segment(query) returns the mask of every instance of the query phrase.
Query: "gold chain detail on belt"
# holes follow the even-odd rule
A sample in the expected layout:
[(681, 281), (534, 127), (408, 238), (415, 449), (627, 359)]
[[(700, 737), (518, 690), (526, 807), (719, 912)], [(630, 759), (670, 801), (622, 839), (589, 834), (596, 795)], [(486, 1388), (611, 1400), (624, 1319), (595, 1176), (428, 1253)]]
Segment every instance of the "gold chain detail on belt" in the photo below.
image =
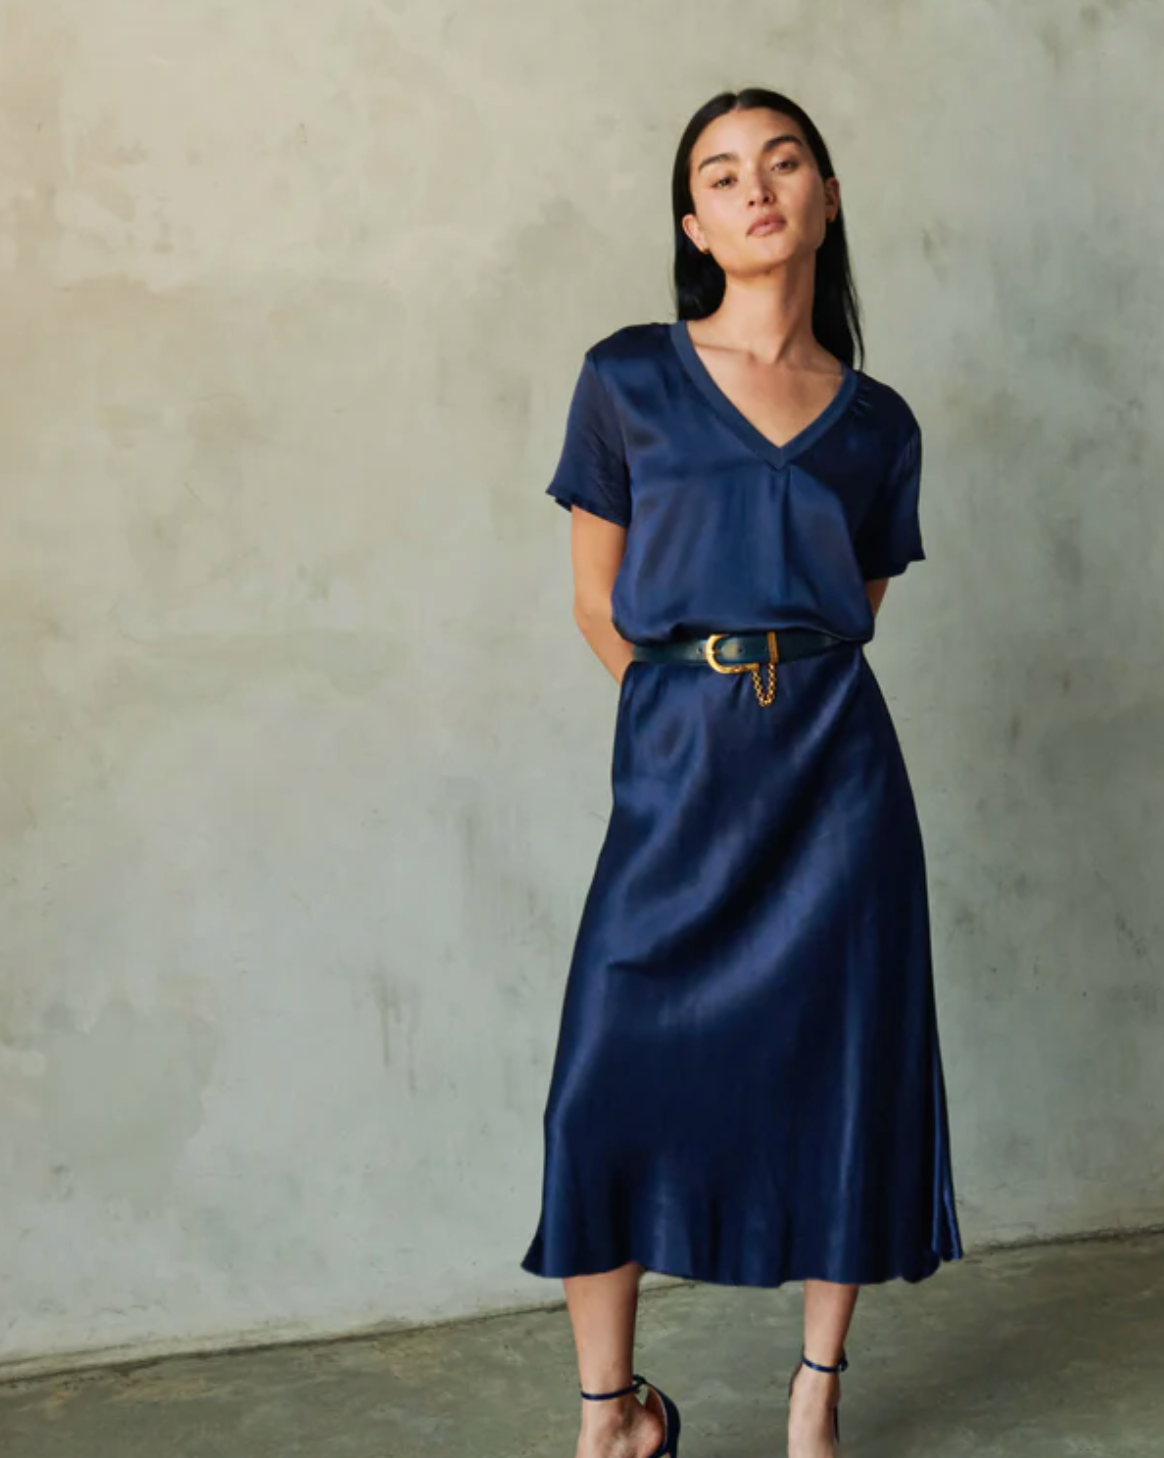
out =
[(757, 700), (763, 708), (772, 704), (776, 691), (776, 667), (778, 660), (778, 650), (775, 630), (770, 630), (766, 633), (769, 649), (769, 657), (765, 665), (767, 682), (762, 684), (760, 673), (761, 663), (755, 662), (735, 665), (721, 663), (716, 656), (716, 645), (723, 638), (731, 635), (724, 633), (715, 633), (708, 636), (704, 649), (704, 655), (709, 665), (717, 672), (728, 674), (750, 672)]

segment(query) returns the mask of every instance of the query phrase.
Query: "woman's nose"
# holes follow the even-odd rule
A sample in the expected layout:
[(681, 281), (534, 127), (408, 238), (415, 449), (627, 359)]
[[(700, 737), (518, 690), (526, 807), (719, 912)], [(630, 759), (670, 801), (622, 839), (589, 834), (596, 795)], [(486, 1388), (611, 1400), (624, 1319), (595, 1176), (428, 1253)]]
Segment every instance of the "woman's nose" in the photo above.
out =
[(758, 169), (751, 176), (749, 183), (749, 198), (762, 203), (774, 200), (774, 190), (770, 176), (763, 170)]

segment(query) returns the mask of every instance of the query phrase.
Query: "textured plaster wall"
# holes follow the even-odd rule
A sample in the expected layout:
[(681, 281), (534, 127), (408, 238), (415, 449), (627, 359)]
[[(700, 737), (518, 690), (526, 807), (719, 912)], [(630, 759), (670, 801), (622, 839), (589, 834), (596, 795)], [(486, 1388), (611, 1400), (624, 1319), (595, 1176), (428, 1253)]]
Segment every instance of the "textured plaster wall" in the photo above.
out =
[(0, 819), (0, 1356), (12, 1363), (122, 1347), (142, 1352), (405, 1322), (557, 1296), (516, 1269), (536, 1219), (541, 1112), (571, 938), (605, 822), (614, 688), (571, 623), (566, 518), (543, 494), (582, 349), (620, 323), (668, 316), (668, 167), (682, 122), (714, 89), (756, 81), (789, 89), (819, 116), (842, 176), (875, 373), (905, 391), (926, 428), (925, 562), (891, 587), (870, 654), (897, 716), (926, 831), (958, 1194), (971, 1243), (1164, 1220), (1161, 1078), (1164, 840), (1160, 347), (1164, 219), (1157, 179), (1164, 13), (1149, 0), (1094, 3), (592, 0), (326, 0), (322, 3), (0, 2)]

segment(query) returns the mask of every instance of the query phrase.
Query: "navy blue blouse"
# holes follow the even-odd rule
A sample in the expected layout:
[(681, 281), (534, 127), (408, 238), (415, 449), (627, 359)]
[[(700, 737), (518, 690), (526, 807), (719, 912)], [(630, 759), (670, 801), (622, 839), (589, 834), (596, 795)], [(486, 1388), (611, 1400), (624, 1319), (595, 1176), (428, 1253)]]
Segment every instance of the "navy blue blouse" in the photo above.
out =
[(895, 576), (924, 556), (918, 516), (921, 432), (909, 405), (893, 388), (847, 366), (838, 393), (818, 417), (784, 446), (775, 446), (732, 404), (703, 364), (684, 321), (625, 326), (586, 351), (567, 419), (564, 446), (547, 493), (568, 509), (575, 505), (626, 528), (625, 554), (612, 593), (613, 625), (629, 641), (650, 642), (711, 632), (757, 631), (792, 626), (818, 628), (861, 643), (873, 638), (874, 620), (864, 581)]

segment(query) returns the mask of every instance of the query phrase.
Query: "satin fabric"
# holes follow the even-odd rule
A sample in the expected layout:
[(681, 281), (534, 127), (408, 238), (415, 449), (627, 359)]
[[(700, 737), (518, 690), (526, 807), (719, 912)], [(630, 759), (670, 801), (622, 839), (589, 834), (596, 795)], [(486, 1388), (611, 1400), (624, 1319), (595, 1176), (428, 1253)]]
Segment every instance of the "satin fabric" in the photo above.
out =
[(719, 390), (681, 323), (629, 326), (587, 351), (570, 408), (561, 458), (547, 493), (627, 527), (626, 550), (612, 596), (616, 627), (630, 641), (797, 626), (821, 628), (845, 641), (825, 654), (779, 665), (775, 703), (760, 707), (749, 674), (725, 676), (700, 667), (632, 661), (619, 687), (613, 739), (611, 814), (573, 947), (545, 1116), (542, 1212), (522, 1267), (543, 1277), (598, 1273), (635, 1260), (647, 1269), (707, 1282), (769, 1287), (805, 1277), (856, 1283), (922, 1279), (962, 1253), (951, 1171), (946, 1101), (934, 999), (925, 860), (913, 795), (891, 716), (863, 649), (875, 626), (864, 580), (899, 574), (924, 555), (918, 520), (921, 432), (903, 397), (865, 373), (846, 368), (833, 402), (796, 438), (778, 449)]

